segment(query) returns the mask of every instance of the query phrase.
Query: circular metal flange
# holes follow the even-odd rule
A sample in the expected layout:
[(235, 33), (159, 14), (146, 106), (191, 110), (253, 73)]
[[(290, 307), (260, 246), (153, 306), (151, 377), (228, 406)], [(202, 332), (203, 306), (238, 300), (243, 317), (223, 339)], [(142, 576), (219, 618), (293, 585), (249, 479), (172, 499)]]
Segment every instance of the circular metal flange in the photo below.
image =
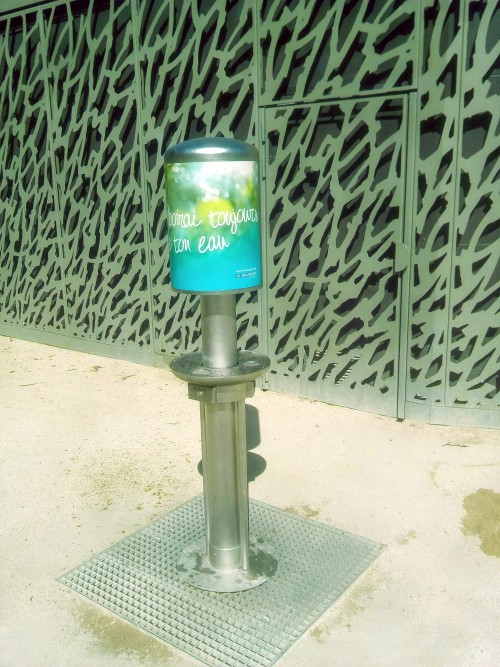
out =
[(274, 549), (260, 537), (249, 545), (249, 570), (238, 569), (227, 571), (214, 569), (210, 563), (206, 551), (206, 540), (200, 540), (184, 549), (177, 562), (177, 570), (181, 578), (190, 585), (197, 588), (214, 592), (239, 592), (251, 589), (261, 585), (271, 578), (277, 570), (278, 562)]
[(203, 366), (202, 352), (189, 353), (173, 360), (170, 365), (172, 372), (181, 379), (189, 383), (200, 385), (212, 386), (238, 384), (254, 380), (268, 370), (270, 366), (270, 359), (264, 355), (248, 351), (238, 351), (238, 365), (230, 368), (211, 368)]

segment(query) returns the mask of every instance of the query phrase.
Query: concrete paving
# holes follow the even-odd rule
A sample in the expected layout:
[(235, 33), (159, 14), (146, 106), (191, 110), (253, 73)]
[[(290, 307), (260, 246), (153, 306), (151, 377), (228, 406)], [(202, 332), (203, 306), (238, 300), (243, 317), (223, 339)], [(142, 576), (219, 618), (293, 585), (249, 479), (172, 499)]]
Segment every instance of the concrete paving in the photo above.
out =
[[(500, 433), (479, 428), (443, 427), (392, 419), (259, 390), (248, 402), (250, 422), (249, 448), (250, 497), (388, 545), (383, 554), (329, 611), (275, 664), (280, 667), (493, 667), (500, 666)], [(0, 500), (1, 504), (0, 667), (187, 667), (201, 664), (125, 623), (57, 582), (57, 577), (201, 492), (200, 459), (198, 404), (188, 399), (186, 386), (165, 370), (0, 337)]]

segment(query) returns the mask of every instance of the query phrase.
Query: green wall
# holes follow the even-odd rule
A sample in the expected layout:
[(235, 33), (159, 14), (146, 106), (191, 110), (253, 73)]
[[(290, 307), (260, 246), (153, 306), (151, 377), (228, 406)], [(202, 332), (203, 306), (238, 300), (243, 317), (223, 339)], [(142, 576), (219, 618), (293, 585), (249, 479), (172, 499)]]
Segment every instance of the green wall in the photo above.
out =
[(188, 138), (220, 135), (242, 139), (258, 146), (262, 157), (266, 288), (240, 296), (238, 303), (239, 340), (243, 348), (258, 348), (271, 356), (272, 368), (266, 379), (268, 388), (383, 414), (444, 423), (499, 425), (499, 235), (498, 138), (500, 119), (500, 12), (495, 1), (363, 0), (161, 0), (111, 0), (107, 2), (48, 2), (35, 9), (0, 13), (0, 333), (153, 364), (199, 345), (198, 298), (170, 291), (162, 157), (168, 146)]

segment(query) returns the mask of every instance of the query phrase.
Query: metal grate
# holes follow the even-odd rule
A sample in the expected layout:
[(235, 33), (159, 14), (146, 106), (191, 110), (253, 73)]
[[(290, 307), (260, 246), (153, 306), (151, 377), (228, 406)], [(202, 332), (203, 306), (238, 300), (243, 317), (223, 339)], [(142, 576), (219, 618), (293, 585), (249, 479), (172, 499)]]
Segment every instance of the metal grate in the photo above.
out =
[(209, 665), (220, 667), (252, 667), (272, 665), (308, 628), (320, 615), (330, 607), (380, 554), (384, 548), (377, 543), (255, 501), (250, 501), (250, 531), (264, 537), (277, 551), (279, 562), (277, 573), (263, 586), (240, 593), (212, 593), (193, 588), (181, 580), (176, 570), (176, 561), (183, 549), (195, 540), (204, 538), (203, 497), (199, 496), (62, 576), (59, 581), (104, 607), (130, 623)]

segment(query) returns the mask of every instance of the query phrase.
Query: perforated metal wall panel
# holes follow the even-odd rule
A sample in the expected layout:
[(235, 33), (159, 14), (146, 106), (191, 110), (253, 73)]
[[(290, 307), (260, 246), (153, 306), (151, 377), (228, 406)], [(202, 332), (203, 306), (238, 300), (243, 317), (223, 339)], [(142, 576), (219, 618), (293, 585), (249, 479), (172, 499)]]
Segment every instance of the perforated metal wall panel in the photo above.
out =
[(67, 324), (63, 286), (61, 233), (55, 190), (55, 176), (51, 148), (50, 119), (48, 113), (47, 75), (44, 64), (43, 34), (37, 21), (30, 21), (23, 18), (11, 22), (9, 34), (0, 34), (0, 280), (0, 318), (4, 323), (17, 324), (34, 330), (63, 331)]
[(0, 332), (156, 363), (157, 357), (197, 349), (200, 335), (197, 298), (170, 290), (162, 168), (165, 148), (184, 139), (214, 135), (231, 136), (257, 145), (261, 150), (267, 287), (238, 299), (238, 329), (241, 346), (266, 352), (272, 357), (271, 388), (392, 415), (492, 425), (499, 423), (500, 360), (497, 352), (500, 236), (498, 175), (500, 10), (494, 0), (373, 0), (201, 0), (197, 2), (126, 0), (54, 1), (0, 14)]
[[(500, 378), (498, 349), (500, 278), (499, 258), (500, 235), (498, 171), (499, 99), (500, 90), (498, 73), (500, 10), (494, 1), (445, 3), (427, 2), (423, 4), (424, 24), (416, 144), (416, 200), (414, 220), (410, 298), (410, 351), (407, 393), (407, 413), (431, 417), (439, 421), (442, 414), (452, 421), (452, 409), (485, 409), (483, 416), (475, 416), (479, 424), (498, 425)], [(428, 407), (414, 413), (416, 404)], [(455, 419), (460, 420), (460, 413), (455, 412)]]
[(417, 44), (418, 3), (411, 0), (380, 0), (373, 2), (345, 0), (330, 1), (316, 0), (265, 0), (259, 2), (261, 19), (259, 31), (262, 57), (262, 76), (261, 80), (262, 102), (268, 104), (286, 101), (315, 101), (319, 99), (356, 96), (368, 92), (398, 90), (412, 87), (415, 79)]

